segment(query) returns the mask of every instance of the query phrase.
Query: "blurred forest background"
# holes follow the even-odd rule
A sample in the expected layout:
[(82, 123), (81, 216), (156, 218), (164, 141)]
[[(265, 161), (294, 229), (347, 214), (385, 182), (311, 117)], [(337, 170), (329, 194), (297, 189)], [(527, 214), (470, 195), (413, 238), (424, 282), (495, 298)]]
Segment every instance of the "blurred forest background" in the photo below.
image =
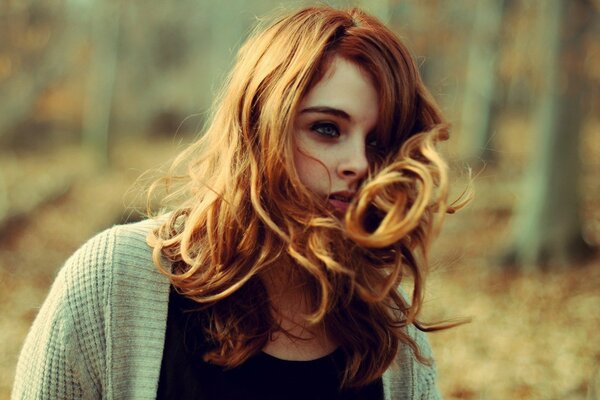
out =
[[(597, 249), (600, 242), (600, 0), (367, 0), (328, 2), (336, 6), (360, 5), (388, 23), (413, 50), (425, 79), (453, 125), (453, 137), (443, 147), (455, 175), (454, 191), (457, 196), (467, 184), (467, 165), (474, 169), (476, 197), (468, 208), (450, 217), (434, 247), (425, 319), (473, 317), (471, 324), (430, 335), (438, 365), (441, 391), (447, 399), (589, 399), (600, 397), (600, 258)], [(146, 170), (162, 166), (196, 137), (209, 115), (211, 101), (232, 64), (236, 49), (260, 17), (309, 3), (266, 0), (132, 2), (117, 0), (3, 0), (0, 4), (0, 339), (0, 399), (9, 396), (16, 360), (25, 335), (61, 264), (74, 250), (100, 229), (139, 218), (145, 204), (138, 177)]]

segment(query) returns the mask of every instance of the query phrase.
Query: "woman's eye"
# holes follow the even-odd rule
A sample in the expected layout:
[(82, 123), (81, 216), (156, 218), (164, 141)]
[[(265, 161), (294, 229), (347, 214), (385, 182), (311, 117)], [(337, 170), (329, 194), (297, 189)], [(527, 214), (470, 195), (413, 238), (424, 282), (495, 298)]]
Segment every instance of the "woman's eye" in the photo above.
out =
[(378, 143), (376, 138), (367, 138), (366, 142), (366, 146), (369, 148), (377, 150), (378, 148)]
[(340, 134), (338, 128), (335, 124), (331, 123), (317, 123), (312, 126), (311, 129), (316, 132), (320, 135), (329, 138), (335, 138), (339, 136)]

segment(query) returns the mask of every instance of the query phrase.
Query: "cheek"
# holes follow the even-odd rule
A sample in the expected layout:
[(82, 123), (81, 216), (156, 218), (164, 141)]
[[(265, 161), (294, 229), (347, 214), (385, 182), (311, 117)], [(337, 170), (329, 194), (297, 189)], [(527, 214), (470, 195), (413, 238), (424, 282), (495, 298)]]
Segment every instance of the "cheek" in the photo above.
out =
[(318, 172), (317, 168), (318, 164), (316, 160), (299, 151), (294, 151), (294, 164), (298, 175), (300, 179), (305, 185), (309, 186), (309, 182), (313, 179)]
[(330, 178), (328, 169), (326, 162), (318, 155), (303, 149), (294, 148), (294, 165), (301, 182), (309, 189), (316, 192), (325, 192), (328, 190)]

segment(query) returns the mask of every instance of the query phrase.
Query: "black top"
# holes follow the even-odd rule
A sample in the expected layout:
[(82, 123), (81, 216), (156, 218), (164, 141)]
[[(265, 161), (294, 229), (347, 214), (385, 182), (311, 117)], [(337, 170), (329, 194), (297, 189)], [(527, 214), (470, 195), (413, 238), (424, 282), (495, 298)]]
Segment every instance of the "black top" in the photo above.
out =
[(158, 388), (157, 399), (215, 399), (224, 400), (245, 399), (277, 400), (346, 399), (383, 399), (383, 388), (381, 378), (362, 388), (339, 391), (339, 372), (343, 370), (344, 359), (340, 349), (329, 355), (312, 361), (294, 361), (282, 360), (262, 352), (252, 357), (240, 366), (229, 370), (203, 361), (202, 356), (207, 347), (202, 334), (202, 312), (191, 311), (198, 308), (197, 304), (172, 290), (170, 297), (165, 343)]

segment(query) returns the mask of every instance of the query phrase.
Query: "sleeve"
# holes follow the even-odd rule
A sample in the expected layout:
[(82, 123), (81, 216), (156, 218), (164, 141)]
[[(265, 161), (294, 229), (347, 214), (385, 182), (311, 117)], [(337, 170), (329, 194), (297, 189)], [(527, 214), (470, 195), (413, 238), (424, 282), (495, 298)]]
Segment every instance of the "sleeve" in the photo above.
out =
[(408, 327), (408, 331), (410, 335), (415, 341), (420, 350), (422, 355), (430, 360), (430, 364), (423, 364), (415, 360), (413, 366), (414, 383), (416, 386), (414, 392), (416, 394), (415, 398), (421, 400), (440, 400), (442, 398), (437, 385), (437, 373), (435, 361), (433, 357), (432, 350), (425, 332), (422, 332), (413, 325)]
[(27, 336), (18, 361), (12, 395), (12, 399), (68, 399), (81, 398), (83, 393), (75, 365), (74, 355), (70, 350), (73, 339), (72, 318), (69, 314), (66, 306), (64, 274), (60, 274), (56, 279), (49, 294), (37, 316)]
[(88, 399), (101, 398), (106, 369), (105, 365), (104, 314), (107, 289), (105, 272), (110, 265), (110, 253), (111, 231), (106, 231), (92, 239), (78, 250), (63, 266), (32, 325), (26, 338), (18, 360), (11, 399)]

